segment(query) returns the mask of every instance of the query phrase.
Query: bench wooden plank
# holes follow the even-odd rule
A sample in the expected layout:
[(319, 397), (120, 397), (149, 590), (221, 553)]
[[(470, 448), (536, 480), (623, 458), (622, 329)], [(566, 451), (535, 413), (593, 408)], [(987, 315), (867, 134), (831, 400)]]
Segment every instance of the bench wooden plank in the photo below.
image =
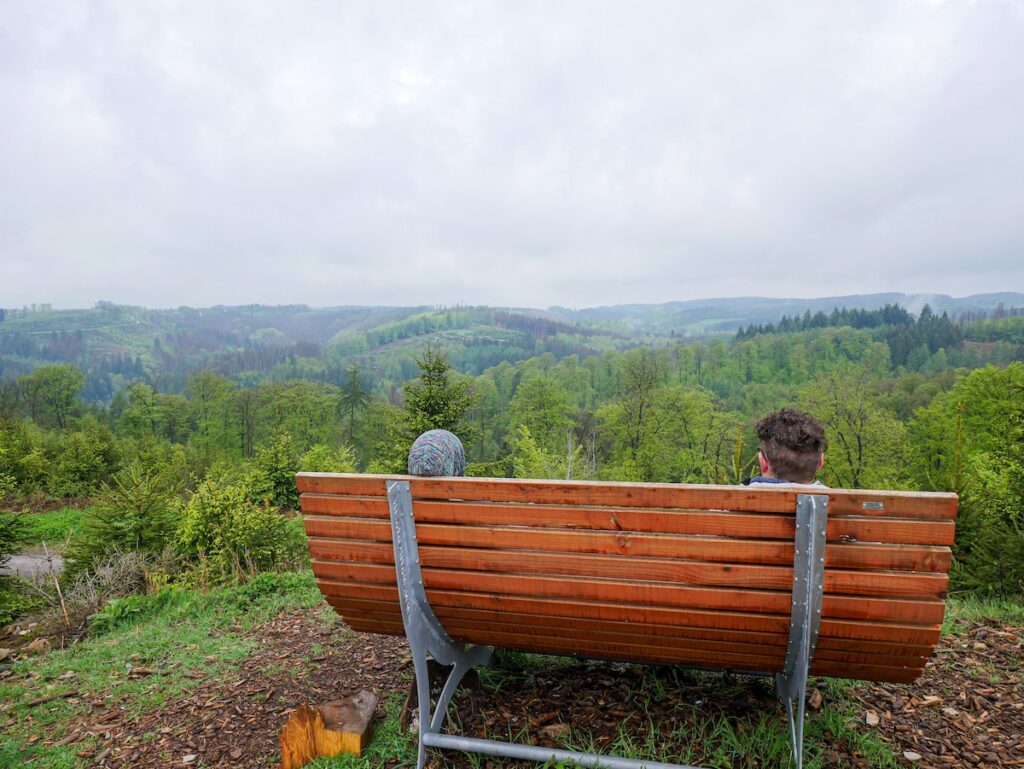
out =
[[(636, 639), (669, 641), (674, 645), (691, 644), (704, 648), (774, 647), (784, 652), (788, 636), (780, 633), (746, 632), (664, 625), (650, 625), (642, 623), (596, 621), (576, 618), (561, 618), (548, 615), (525, 614), (450, 607), (440, 607), (438, 616), (446, 626), (470, 623), (482, 628), (506, 625), (513, 627), (538, 628), (547, 631), (600, 636), (606, 634)], [(827, 637), (820, 640), (817, 652), (823, 659), (842, 660), (853, 654), (863, 655), (866, 659), (895, 660), (901, 661), (926, 659), (930, 654), (931, 646), (860, 641)], [(356, 598), (332, 598), (329, 603), (345, 616), (389, 615), (400, 620), (400, 609), (397, 604)]]
[[(690, 534), (793, 540), (795, 517), (791, 514), (760, 514), (687, 510), (656, 510), (621, 508), (512, 504), (497, 504), (422, 500), (416, 503), (415, 514), (418, 523), (517, 525), (534, 527)], [(849, 541), (933, 545), (952, 545), (956, 526), (953, 521), (935, 521), (911, 519), (880, 519), (876, 517), (830, 515), (826, 539), (830, 541)], [(314, 514), (389, 519), (387, 500), (380, 497), (345, 497), (322, 494), (305, 494), (300, 501), (306, 514)]]
[(341, 494), (351, 496), (386, 496), (385, 481), (398, 479), (410, 481), (413, 499), (452, 500), (486, 500), (490, 502), (528, 502), (542, 504), (724, 510), (785, 513), (794, 511), (798, 493), (828, 494), (830, 514), (843, 514), (947, 520), (955, 520), (958, 501), (956, 494), (888, 491), (836, 490), (823, 487), (769, 489), (764, 486), (734, 487), (671, 484), (459, 478), (422, 478), (411, 476), (379, 476), (304, 473), (297, 475), (300, 493)]
[[(533, 529), (522, 527), (495, 527), (460, 525), (423, 524), (417, 526), (418, 541), (423, 544), (627, 555), (658, 557), (676, 557), (704, 561), (790, 565), (793, 561), (793, 543), (780, 540), (755, 540), (702, 537), (689, 535), (616, 533), (585, 530)], [(826, 551), (826, 566), (859, 570), (872, 569), (948, 572), (951, 556), (950, 548), (938, 546), (903, 546), (863, 543), (837, 544), (829, 545)], [(391, 542), (390, 523), (378, 520), (311, 515), (304, 518), (307, 536)]]
[[(420, 562), (425, 567), (490, 571), (508, 573), (590, 576), (628, 579), (640, 574), (647, 580), (698, 585), (743, 587), (788, 590), (792, 587), (792, 567), (710, 563), (680, 559), (632, 557), (628, 559), (584, 553), (571, 554), (433, 546), (420, 547)], [(878, 596), (944, 598), (948, 587), (948, 576), (943, 574), (899, 572), (872, 572), (826, 569), (824, 579), (825, 593)], [(334, 560), (387, 564), (393, 567), (393, 550), (391, 544), (358, 540), (341, 540), (310, 538), (308, 542), (310, 553), (314, 559), (329, 561)]]
[[(679, 644), (665, 638), (643, 639), (625, 634), (603, 631), (581, 635), (576, 629), (534, 625), (502, 626), (469, 622), (446, 616), (441, 620), (451, 635), (459, 639), (484, 632), (494, 632), (496, 637), (546, 639), (556, 653), (578, 653), (579, 647), (574, 645), (581, 638), (622, 649), (648, 649), (650, 654), (669, 660), (682, 650), (698, 652), (706, 659), (727, 656), (735, 658), (756, 658), (763, 671), (772, 672), (781, 669), (785, 654), (784, 648), (762, 647), (750, 644), (727, 644), (704, 641)], [(857, 651), (835, 651), (822, 649), (816, 657), (821, 663), (830, 664), (866, 665), (872, 667), (923, 668), (928, 654), (889, 656), (876, 655)], [(349, 614), (358, 621), (377, 622), (377, 627), (391, 634), (400, 634), (402, 629), (400, 613), (350, 610)]]
[[(754, 655), (726, 655), (716, 652), (707, 653), (689, 648), (637, 646), (610, 644), (577, 640), (570, 649), (565, 648), (556, 637), (537, 637), (516, 633), (495, 633), (491, 630), (464, 630), (452, 636), (462, 643), (486, 643), (484, 639), (493, 637), (491, 644), (541, 653), (590, 657), (621, 661), (648, 662), (655, 652), (664, 662), (714, 670), (728, 669), (738, 672), (769, 673), (778, 668), (779, 661)], [(913, 682), (920, 673), (925, 663), (884, 665), (845, 661), (817, 660), (812, 664), (812, 674), (839, 677), (850, 677), (850, 672), (855, 671), (857, 677), (901, 683)], [(360, 618), (353, 619), (353, 628), (359, 631), (403, 635), (401, 620), (379, 617)]]
[[(544, 597), (525, 597), (503, 594), (431, 588), (428, 593), (432, 606), (491, 610), (607, 621), (636, 622), (716, 629), (788, 634), (788, 616), (724, 610), (684, 609), (650, 605), (638, 606), (620, 602)], [(941, 625), (826, 618), (822, 619), (821, 636), (917, 645), (934, 645), (939, 635)], [(397, 589), (392, 585), (356, 582), (321, 578), (317, 583), (325, 596), (342, 598), (361, 597), (366, 599), (390, 601), (397, 605)]]
[[(589, 577), (553, 577), (423, 568), (424, 583), (427, 588), (489, 592), (499, 594), (570, 598), (686, 608), (727, 609), (790, 616), (791, 594), (785, 591), (736, 589), (647, 582), (638, 580), (600, 579)], [(826, 595), (822, 603), (823, 617), (926, 623), (942, 622), (944, 606), (941, 600), (862, 597)], [(318, 577), (381, 584), (396, 584), (393, 566), (337, 561), (319, 561), (315, 572)]]

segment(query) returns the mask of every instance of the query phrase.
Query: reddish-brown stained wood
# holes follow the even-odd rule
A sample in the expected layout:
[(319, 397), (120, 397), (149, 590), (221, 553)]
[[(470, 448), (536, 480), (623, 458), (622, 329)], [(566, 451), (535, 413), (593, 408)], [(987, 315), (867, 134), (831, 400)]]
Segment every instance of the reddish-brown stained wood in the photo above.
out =
[[(694, 510), (658, 510), (460, 502), (422, 500), (415, 503), (415, 518), (420, 523), (435, 523), (516, 526), (688, 534), (793, 540), (795, 515), (718, 512)], [(829, 515), (827, 536), (829, 541), (852, 540), (867, 542), (933, 545), (949, 545), (953, 543), (954, 525), (953, 521), (938, 521)], [(307, 494), (300, 500), (304, 513), (388, 519), (389, 513), (386, 499)]]
[[(788, 592), (703, 587), (611, 579), (543, 577), (423, 568), (424, 583), (427, 588), (476, 591), (503, 594), (590, 600), (646, 605), (704, 609), (727, 609), (790, 616), (791, 596)], [(941, 623), (944, 609), (943, 602), (924, 599), (915, 600), (825, 595), (822, 604), (823, 617), (928, 623)], [(379, 584), (395, 584), (395, 572), (391, 566), (337, 561), (316, 561), (313, 572), (319, 577)]]
[[(649, 662), (652, 656), (652, 647), (624, 644), (610, 644), (581, 640), (565, 646), (559, 638), (543, 638), (490, 630), (463, 630), (452, 635), (459, 641), (550, 654), (566, 654), (617, 660)], [(914, 681), (923, 669), (926, 660), (922, 659), (887, 665), (864, 662), (816, 659), (812, 666), (811, 674), (905, 683)], [(759, 657), (755, 655), (730, 655), (700, 650), (660, 647), (655, 651), (660, 661), (699, 667), (705, 665), (718, 669), (765, 673), (777, 672), (781, 666), (780, 661), (773, 657)], [(389, 618), (354, 618), (352, 628), (368, 632), (379, 632), (401, 635), (400, 624)]]
[(362, 496), (382, 496), (386, 494), (386, 480), (408, 480), (414, 499), (441, 499), (486, 500), (490, 502), (530, 502), (540, 504), (588, 505), (772, 512), (790, 512), (794, 510), (798, 493), (819, 493), (830, 497), (829, 510), (837, 514), (952, 520), (956, 517), (957, 497), (953, 494), (914, 492), (839, 490), (816, 487), (779, 489), (752, 487), (570, 481), (458, 478), (421, 478), (409, 476), (383, 476), (300, 473), (297, 477), (300, 493), (327, 493)]
[[(777, 615), (723, 611), (708, 611), (650, 606), (638, 606), (619, 603), (529, 597), (473, 592), (430, 589), (427, 596), (437, 612), (441, 606), (475, 609), (485, 609), (528, 614), (547, 614), (564, 617), (688, 626), (688, 627), (778, 633), (788, 633), (789, 618)], [(823, 618), (821, 626), (821, 636), (918, 645), (933, 645), (938, 640), (940, 625), (916, 625), (892, 622), (876, 622)], [(393, 586), (319, 579), (318, 584), (325, 596), (345, 598), (358, 597), (397, 603), (397, 589)]]
[[(783, 541), (726, 539), (683, 535), (621, 533), (516, 527), (458, 526), (431, 524), (421, 524), (416, 526), (419, 544), (515, 549), (682, 558), (705, 561), (791, 565), (793, 560), (793, 543)], [(832, 543), (826, 549), (826, 566), (851, 569), (879, 569), (947, 572), (949, 567), (950, 551), (947, 547)], [(326, 516), (308, 515), (304, 519), (307, 536), (391, 542), (390, 524), (384, 521)]]
[[(622, 558), (589, 554), (565, 554), (432, 546), (422, 546), (420, 550), (420, 563), (427, 567), (491, 571), (501, 573), (572, 575), (627, 579), (641, 575), (645, 580), (700, 585), (790, 590), (792, 586), (792, 571), (791, 567), (736, 564), (721, 564), (675, 559)], [(944, 598), (948, 585), (948, 577), (942, 574), (894, 572), (862, 572), (828, 569), (825, 573), (824, 586), (826, 593), (876, 596)], [(355, 561), (393, 565), (393, 550), (390, 544), (352, 540), (309, 538), (309, 550), (314, 559)]]
[[(727, 641), (685, 638), (676, 633), (668, 635), (639, 632), (637, 626), (626, 623), (608, 623), (582, 631), (574, 621), (565, 621), (560, 624), (515, 621), (510, 617), (503, 617), (495, 621), (483, 621), (454, 614), (453, 610), (446, 610), (437, 615), (449, 633), (457, 637), (464, 631), (491, 631), (528, 636), (573, 639), (583, 637), (606, 644), (639, 645), (649, 649), (652, 659), (665, 656), (659, 649), (699, 649), (704, 651), (763, 656), (776, 659), (780, 666), (785, 653), (785, 639), (780, 636), (775, 644), (758, 643), (749, 636), (739, 641)], [(816, 656), (821, 660), (885, 666), (895, 664), (922, 667), (929, 654), (928, 647), (901, 648), (898, 653), (868, 651), (848, 644), (845, 648), (824, 644), (818, 648)], [(349, 620), (364, 620), (387, 619), (394, 623), (401, 623), (400, 611), (386, 604), (360, 603), (338, 601), (333, 604)]]
[[(892, 655), (830, 650), (819, 648), (812, 671), (814, 675), (825, 675), (824, 670), (831, 671), (827, 674), (847, 678), (862, 677), (864, 668), (889, 674), (923, 670), (929, 656), (928, 647), (920, 654)], [(440, 619), (456, 639), (464, 643), (483, 643), (487, 645), (505, 645), (511, 648), (525, 648), (531, 639), (547, 638), (558, 639), (580, 639), (580, 634), (568, 630), (540, 628), (540, 634), (525, 626), (467, 624), (449, 616), (441, 615)], [(602, 646), (610, 646), (617, 650), (634, 649), (631, 658), (647, 661), (672, 661), (679, 651), (696, 650), (721, 654), (730, 652), (706, 641), (684, 646), (671, 643), (616, 639), (609, 634), (586, 635), (586, 638)], [(352, 629), (398, 636), (403, 635), (400, 615), (392, 612), (353, 611), (346, 614), (346, 622)], [(784, 649), (773, 649), (771, 654), (748, 645), (735, 651), (735, 655), (761, 656), (764, 660), (763, 672), (774, 672), (780, 669)], [(589, 653), (578, 645), (571, 651), (551, 648), (556, 643), (549, 643), (546, 651), (553, 653)], [(484, 643), (481, 638), (503, 638), (503, 643), (493, 640)], [(600, 651), (591, 646), (589, 655), (599, 655)]]
[[(794, 511), (798, 492), (820, 492), (830, 497), (822, 626), (813, 673), (898, 682), (915, 679), (938, 639), (949, 565), (956, 495), (814, 489), (694, 486), (492, 479), (408, 479), (412, 488), (420, 553), (429, 600), (443, 623), (460, 640), (529, 650), (768, 672), (777, 670), (787, 637)], [(299, 475), (311, 553), (322, 591), (354, 629), (402, 634), (391, 552), (385, 476)]]
[[(598, 621), (574, 618), (438, 606), (437, 615), (445, 625), (470, 622), (482, 627), (505, 625), (513, 627), (570, 628), (573, 633), (598, 636), (603, 633), (626, 633), (637, 639), (658, 638), (671, 640), (675, 644), (753, 644), (758, 646), (785, 648), (788, 638), (786, 634), (749, 631), (734, 631), (642, 623)], [(913, 645), (824, 637), (819, 642), (818, 653), (824, 655), (823, 659), (836, 659), (835, 654), (861, 653), (876, 656), (883, 660), (928, 657), (931, 645)], [(330, 598), (329, 603), (345, 616), (388, 615), (396, 621), (402, 622), (398, 604), (357, 598)]]

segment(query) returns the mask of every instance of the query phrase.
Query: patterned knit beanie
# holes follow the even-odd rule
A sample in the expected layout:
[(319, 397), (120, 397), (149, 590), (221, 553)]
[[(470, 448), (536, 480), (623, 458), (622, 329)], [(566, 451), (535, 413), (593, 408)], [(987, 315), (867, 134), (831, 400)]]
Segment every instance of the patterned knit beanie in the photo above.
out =
[(466, 468), (466, 461), (463, 447), (459, 437), (446, 430), (434, 429), (421, 434), (415, 441), (410, 450), (408, 460), (408, 474), (418, 476), (434, 477), (441, 476), (464, 476)]

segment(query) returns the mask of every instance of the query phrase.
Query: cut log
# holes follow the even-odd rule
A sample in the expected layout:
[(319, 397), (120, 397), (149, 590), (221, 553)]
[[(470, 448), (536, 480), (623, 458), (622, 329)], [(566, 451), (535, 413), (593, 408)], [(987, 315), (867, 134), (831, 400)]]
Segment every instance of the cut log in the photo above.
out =
[(299, 769), (319, 757), (331, 757), (344, 753), (360, 755), (368, 743), (371, 733), (372, 717), (378, 701), (377, 696), (370, 692), (361, 691), (355, 695), (326, 703), (315, 709), (304, 704), (295, 709), (282, 729), (280, 736), (282, 760), (282, 769)]

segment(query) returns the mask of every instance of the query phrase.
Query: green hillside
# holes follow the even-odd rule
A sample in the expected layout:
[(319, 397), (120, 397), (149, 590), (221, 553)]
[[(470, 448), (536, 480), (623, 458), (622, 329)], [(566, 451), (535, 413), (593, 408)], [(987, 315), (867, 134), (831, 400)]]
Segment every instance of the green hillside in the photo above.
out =
[[(0, 310), (0, 380), (13, 380), (44, 364), (71, 363), (85, 374), (84, 400), (105, 404), (132, 382), (145, 381), (161, 392), (180, 393), (192, 374), (208, 370), (250, 387), (261, 382), (303, 378), (339, 385), (348, 381), (347, 369), (357, 364), (370, 387), (382, 393), (415, 376), (415, 358), (428, 342), (441, 344), (455, 368), (471, 376), (504, 362), (512, 363), (547, 354), (555, 361), (574, 355), (581, 359), (611, 351), (732, 338), (738, 330), (767, 327), (785, 318), (814, 314), (818, 326), (831, 325), (825, 315), (841, 308), (872, 311), (898, 304), (916, 313), (926, 305), (953, 318), (976, 320), (1007, 308), (1024, 307), (1024, 294), (993, 294), (955, 299), (948, 296), (889, 294), (812, 299), (726, 298), (651, 305), (626, 305), (578, 310), (476, 307), (356, 307), (312, 308), (303, 305), (152, 309), (101, 302), (91, 309), (54, 310), (48, 306)], [(889, 340), (899, 365), (906, 361), (913, 340)], [(974, 334), (969, 341), (980, 345), (992, 341)]]

